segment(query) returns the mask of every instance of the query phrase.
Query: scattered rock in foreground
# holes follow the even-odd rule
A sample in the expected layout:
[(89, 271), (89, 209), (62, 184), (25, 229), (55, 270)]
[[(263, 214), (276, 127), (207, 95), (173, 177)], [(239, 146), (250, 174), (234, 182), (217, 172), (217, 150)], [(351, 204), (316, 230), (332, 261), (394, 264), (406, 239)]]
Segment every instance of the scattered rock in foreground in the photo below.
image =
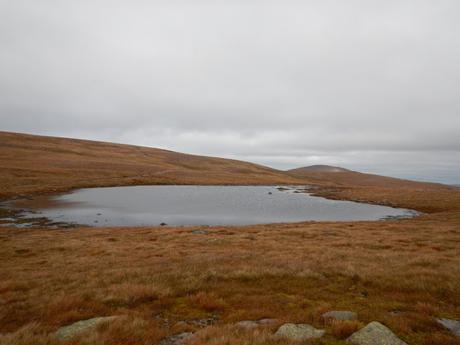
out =
[(332, 319), (344, 321), (349, 320), (349, 321), (353, 320), (357, 320), (357, 315), (355, 312), (349, 311), (330, 311), (323, 314), (322, 315), (323, 319)]
[(396, 336), (390, 329), (378, 322), (375, 321), (370, 323), (366, 326), (360, 330), (352, 334), (346, 341), (353, 344), (358, 345), (408, 345)]
[(110, 316), (108, 317), (97, 317), (85, 320), (79, 321), (67, 326), (62, 327), (57, 330), (55, 334), (58, 338), (62, 340), (66, 340), (71, 338), (85, 331), (105, 322), (113, 321), (115, 319), (119, 316)]
[(160, 345), (180, 345), (184, 343), (188, 340), (192, 338), (194, 334), (191, 332), (184, 332), (182, 333), (181, 333), (164, 338), (160, 343)]
[(215, 324), (219, 318), (218, 315), (213, 315), (213, 316), (209, 318), (197, 319), (188, 320), (184, 320), (185, 323), (188, 324), (200, 327), (205, 327), (210, 326)]
[(459, 337), (460, 337), (460, 321), (451, 319), (441, 318), (439, 318), (435, 320), (439, 323), (454, 334), (455, 335)]
[(247, 320), (243, 320), (236, 323), (235, 326), (243, 328), (250, 329), (258, 327), (260, 325), (256, 322), (258, 321)]
[(263, 318), (265, 319), (261, 319), (257, 321), (258, 324), (263, 325), (270, 325), (274, 324), (278, 322), (278, 320), (269, 318)]
[[(178, 327), (176, 326), (182, 327), (190, 325), (195, 326), (202, 328), (207, 327), (213, 325), (219, 320), (219, 316), (217, 315), (212, 315), (212, 317), (200, 319), (193, 319), (181, 320), (175, 323), (174, 326)], [(160, 315), (156, 315), (155, 318), (159, 322), (166, 328), (170, 328), (172, 325), (171, 321), (169, 319), (165, 318)]]
[(324, 330), (317, 329), (310, 325), (306, 324), (298, 324), (286, 323), (279, 327), (274, 336), (280, 337), (287, 338), (291, 340), (298, 341), (303, 341), (316, 338), (320, 338), (325, 334)]
[(255, 328), (261, 326), (267, 325), (271, 325), (277, 322), (277, 320), (275, 319), (264, 318), (266, 319), (254, 320), (245, 320), (237, 322), (235, 325), (236, 326), (249, 329)]

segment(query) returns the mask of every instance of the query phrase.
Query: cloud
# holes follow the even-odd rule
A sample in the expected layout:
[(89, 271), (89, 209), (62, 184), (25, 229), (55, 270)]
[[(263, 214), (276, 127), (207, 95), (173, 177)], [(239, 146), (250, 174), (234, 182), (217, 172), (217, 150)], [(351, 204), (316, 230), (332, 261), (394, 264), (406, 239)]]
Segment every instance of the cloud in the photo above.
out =
[(460, 67), (459, 23), (456, 17), (460, 7), (457, 0), (342, 1), (336, 0), (308, 1), (215, 0), (123, 1), (50, 1), (0, 1), (0, 129), (64, 136), (70, 136), (163, 147), (180, 151), (247, 159), (281, 168), (317, 163), (339, 164), (354, 168), (408, 177), (460, 182), (460, 160), (452, 161), (460, 150), (460, 142), (457, 138), (460, 127)]

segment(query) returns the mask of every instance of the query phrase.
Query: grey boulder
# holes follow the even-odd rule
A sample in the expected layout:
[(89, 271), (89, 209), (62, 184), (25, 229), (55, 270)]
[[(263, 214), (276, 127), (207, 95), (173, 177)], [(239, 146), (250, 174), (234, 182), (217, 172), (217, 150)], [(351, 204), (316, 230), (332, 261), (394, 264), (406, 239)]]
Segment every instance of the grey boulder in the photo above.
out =
[(242, 320), (244, 321), (240, 321), (235, 324), (238, 327), (250, 329), (251, 328), (255, 328), (259, 326), (260, 325), (256, 322), (258, 321), (246, 320)]
[(274, 336), (285, 338), (296, 341), (303, 341), (316, 338), (319, 338), (323, 336), (325, 332), (324, 330), (317, 329), (310, 325), (306, 324), (298, 324), (286, 323), (279, 327)]
[(205, 230), (194, 230), (193, 229), (192, 234), (205, 235), (209, 234), (209, 231)]
[(396, 336), (390, 329), (378, 322), (375, 321), (370, 323), (366, 326), (360, 330), (352, 334), (346, 341), (349, 343), (357, 345), (408, 345)]
[(248, 320), (240, 321), (235, 324), (236, 326), (249, 329), (254, 328), (261, 326), (267, 325), (271, 325), (277, 322), (277, 320), (276, 319), (272, 319), (264, 318), (266, 319), (254, 320)]
[(460, 321), (455, 320), (451, 319), (440, 318), (435, 320), (439, 323), (454, 334), (455, 335), (459, 337), (460, 337)]
[(322, 315), (323, 319), (327, 319), (344, 320), (342, 321), (349, 320), (357, 320), (357, 315), (355, 312), (349, 311), (330, 311), (323, 314)]
[(85, 320), (78, 321), (70, 325), (62, 327), (57, 330), (55, 334), (59, 339), (64, 340), (69, 339), (85, 331), (95, 327), (102, 323), (111, 321), (119, 317), (117, 316), (110, 316), (108, 317), (97, 317)]
[(194, 334), (190, 332), (185, 332), (178, 334), (164, 338), (160, 343), (160, 345), (178, 345), (183, 344), (194, 336)]

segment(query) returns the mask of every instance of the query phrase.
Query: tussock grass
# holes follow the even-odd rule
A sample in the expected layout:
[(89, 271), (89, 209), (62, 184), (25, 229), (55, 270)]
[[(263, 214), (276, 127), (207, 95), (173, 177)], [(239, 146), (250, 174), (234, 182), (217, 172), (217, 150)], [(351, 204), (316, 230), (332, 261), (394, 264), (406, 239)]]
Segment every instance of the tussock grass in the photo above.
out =
[[(46, 335), (63, 325), (97, 316), (126, 315), (149, 323), (159, 319), (167, 319), (170, 325), (182, 320), (219, 316), (216, 331), (227, 335), (225, 325), (246, 319), (275, 318), (281, 321), (309, 323), (322, 328), (321, 313), (333, 309), (348, 309), (358, 312), (362, 325), (373, 320), (382, 321), (410, 344), (423, 344), (427, 337), (454, 339), (432, 319), (436, 316), (460, 318), (460, 259), (457, 254), (460, 232), (454, 231), (460, 224), (460, 219), (449, 223), (438, 220), (431, 221), (433, 227), (423, 227), (423, 218), (409, 221), (395, 222), (317, 223), (265, 225), (234, 228), (210, 228), (207, 236), (194, 235), (189, 228), (76, 229), (72, 230), (27, 230), (3, 229), (0, 259), (3, 264), (0, 270), (0, 295), (2, 302), (0, 313), (0, 332), (14, 332), (40, 321), (39, 331)], [(354, 323), (325, 325), (329, 333), (342, 338), (357, 327)], [(165, 334), (174, 331), (161, 324), (156, 326)], [(323, 231), (334, 231), (336, 236), (322, 236)], [(432, 249), (433, 242), (445, 248), (441, 251)], [(103, 335), (109, 339), (113, 335), (112, 331)], [(255, 237), (251, 242), (245, 238), (249, 235)], [(333, 244), (351, 243), (346, 247)]]
[(364, 326), (358, 321), (348, 321), (334, 320), (330, 322), (331, 334), (336, 338), (341, 339), (345, 339), (347, 338), (355, 332), (359, 330), (359, 329)]

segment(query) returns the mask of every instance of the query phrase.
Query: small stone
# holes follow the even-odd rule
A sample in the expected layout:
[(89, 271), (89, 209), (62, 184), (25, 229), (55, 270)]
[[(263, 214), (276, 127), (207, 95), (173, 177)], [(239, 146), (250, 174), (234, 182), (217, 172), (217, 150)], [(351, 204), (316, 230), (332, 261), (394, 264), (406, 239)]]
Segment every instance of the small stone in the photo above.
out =
[(263, 319), (261, 319), (257, 321), (258, 324), (263, 325), (270, 325), (274, 324), (278, 322), (279, 321), (275, 319), (265, 318)]
[(209, 231), (203, 230), (194, 230), (193, 229), (192, 234), (205, 235), (209, 234)]
[(240, 321), (235, 324), (236, 326), (249, 329), (258, 327), (259, 325), (260, 324), (256, 321), (248, 320), (243, 320), (245, 321)]
[(352, 334), (346, 341), (353, 344), (358, 345), (408, 345), (396, 336), (390, 329), (378, 322), (375, 321), (370, 323), (366, 326), (360, 330)]
[(310, 325), (306, 324), (298, 324), (286, 323), (279, 327), (274, 336), (286, 338), (296, 341), (303, 341), (311, 339), (318, 338), (322, 337), (326, 331), (317, 329)]
[(215, 323), (218, 319), (218, 316), (214, 316), (210, 318), (198, 319), (196, 319), (185, 321), (189, 324), (201, 327), (206, 327), (215, 324)]
[(455, 335), (459, 337), (460, 337), (460, 321), (451, 319), (440, 318), (435, 320), (439, 323), (454, 334)]
[(323, 319), (332, 319), (345, 321), (346, 320), (357, 320), (357, 315), (355, 312), (349, 311), (330, 311), (323, 314), (322, 315)]
[(111, 321), (117, 318), (119, 316), (111, 316), (107, 317), (98, 317), (79, 321), (67, 326), (62, 327), (57, 330), (55, 334), (61, 340), (69, 339), (81, 333), (102, 323)]
[(164, 338), (160, 343), (160, 345), (179, 345), (183, 344), (188, 340), (193, 337), (194, 334), (191, 332), (185, 332)]
[(264, 318), (266, 319), (254, 320), (248, 320), (240, 321), (235, 324), (236, 326), (249, 329), (254, 328), (261, 326), (271, 325), (277, 322), (277, 321), (278, 320), (274, 319)]

